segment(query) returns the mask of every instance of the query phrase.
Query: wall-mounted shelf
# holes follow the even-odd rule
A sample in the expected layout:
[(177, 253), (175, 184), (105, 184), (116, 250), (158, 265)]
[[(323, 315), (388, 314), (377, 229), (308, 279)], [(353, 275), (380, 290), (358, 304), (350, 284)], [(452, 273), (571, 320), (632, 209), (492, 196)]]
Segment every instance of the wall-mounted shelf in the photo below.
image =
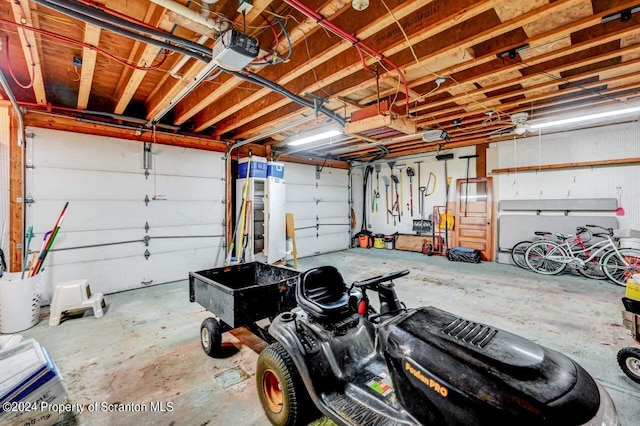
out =
[(504, 168), (492, 169), (490, 173), (495, 174), (519, 172), (538, 171), (564, 169), (582, 168), (591, 167), (600, 167), (622, 165), (640, 163), (640, 158), (630, 158), (626, 159), (622, 159), (604, 160), (583, 162), (565, 163), (531, 166), (514, 167)]

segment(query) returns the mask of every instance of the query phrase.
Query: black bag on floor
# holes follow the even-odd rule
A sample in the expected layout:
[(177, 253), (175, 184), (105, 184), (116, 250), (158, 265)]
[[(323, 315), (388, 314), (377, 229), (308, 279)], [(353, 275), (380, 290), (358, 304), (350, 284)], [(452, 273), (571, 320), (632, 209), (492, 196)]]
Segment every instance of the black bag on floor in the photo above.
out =
[(482, 259), (481, 253), (479, 250), (460, 247), (455, 247), (448, 250), (446, 254), (447, 259), (451, 261), (465, 262), (470, 263), (480, 263)]

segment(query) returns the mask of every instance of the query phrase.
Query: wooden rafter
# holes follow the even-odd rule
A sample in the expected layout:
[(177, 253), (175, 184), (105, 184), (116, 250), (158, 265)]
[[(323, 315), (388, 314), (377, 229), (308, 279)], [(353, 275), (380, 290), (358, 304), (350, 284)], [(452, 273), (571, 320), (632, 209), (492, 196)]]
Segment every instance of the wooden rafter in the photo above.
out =
[[(232, 90), (240, 86), (244, 81), (238, 78), (226, 76), (222, 76), (221, 85), (218, 89), (214, 90), (202, 88), (194, 92), (181, 103), (176, 109), (176, 117), (175, 124), (181, 124), (201, 111), (208, 109), (209, 105), (217, 104), (219, 100), (224, 99), (225, 105), (227, 99), (226, 95)], [(298, 40), (302, 39), (305, 35), (312, 27), (309, 20), (305, 20), (292, 31), (290, 31), (290, 36), (291, 42), (295, 44)], [(344, 0), (333, 0), (323, 6), (321, 10), (325, 12), (327, 16), (332, 16), (339, 12), (350, 1)], [(203, 126), (196, 120), (196, 125), (198, 129), (205, 129), (207, 125)], [(268, 70), (260, 70), (262, 74), (268, 74)], [(239, 106), (235, 103), (231, 105), (235, 108)], [(298, 49), (303, 49), (303, 46), (297, 46)], [(269, 91), (261, 91), (262, 95)], [(269, 75), (265, 78), (272, 78)]]
[[(33, 90), (38, 104), (46, 104), (47, 102), (43, 76), (40, 56), (36, 34), (31, 31), (24, 29), (19, 29), (18, 32), (25, 60), (30, 75), (33, 80)], [(15, 22), (21, 24), (33, 27), (37, 27), (35, 20), (32, 16), (31, 9), (32, 6), (29, 0), (10, 1)]]
[[(190, 65), (184, 65), (182, 74), (176, 83), (154, 93), (147, 99), (148, 109), (147, 118), (150, 119), (170, 104), (172, 100), (186, 87), (190, 84), (193, 79), (204, 68), (205, 64), (200, 61), (191, 61)], [(211, 88), (202, 85), (194, 90), (192, 95), (188, 96), (175, 110), (176, 118), (175, 123), (179, 125), (183, 123), (190, 117), (189, 112), (185, 114), (185, 110), (190, 111), (204, 108), (207, 104), (214, 101)], [(252, 10), (246, 15), (245, 19), (249, 24), (253, 24), (257, 19), (261, 19), (260, 14), (268, 7), (271, 2), (266, 0), (255, 1)], [(226, 83), (215, 92), (217, 97), (223, 96), (240, 85), (242, 80), (223, 75), (218, 78)], [(199, 30), (205, 34), (212, 32), (210, 29), (205, 29), (200, 26), (194, 29)], [(235, 20), (236, 23), (241, 23), (243, 19), (242, 15), (238, 15)]]
[[(86, 109), (88, 105), (88, 102), (94, 75), (97, 58), (97, 54), (96, 50), (87, 47), (83, 47), (82, 64), (78, 95), (77, 109)], [(85, 27), (84, 38), (83, 42), (94, 46), (98, 46), (100, 37), (101, 29), (97, 27), (86, 23)]]
[[(148, 71), (144, 70), (136, 69), (131, 70), (127, 68), (123, 73), (123, 78), (121, 78), (121, 83), (116, 91), (117, 103), (113, 113), (119, 114), (123, 113), (146, 75)], [(151, 45), (146, 45), (144, 48), (137, 61), (137, 66), (142, 67), (147, 67), (151, 65), (159, 54), (159, 47)], [(151, 2), (144, 18), (144, 22), (148, 22), (153, 26), (157, 27), (165, 16), (162, 9)], [(137, 51), (142, 48), (142, 43), (136, 41), (132, 53)]]

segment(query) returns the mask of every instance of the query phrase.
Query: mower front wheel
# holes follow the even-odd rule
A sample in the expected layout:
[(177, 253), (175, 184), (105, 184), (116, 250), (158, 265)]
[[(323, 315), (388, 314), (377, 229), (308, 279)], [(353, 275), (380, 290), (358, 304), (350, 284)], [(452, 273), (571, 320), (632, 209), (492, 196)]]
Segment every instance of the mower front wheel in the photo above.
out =
[(288, 426), (307, 425), (317, 411), (310, 399), (293, 361), (288, 353), (281, 344), (276, 342), (265, 349), (258, 358), (256, 374), (256, 380), (258, 395), (264, 411), (271, 424), (278, 426)]
[(640, 383), (640, 349), (636, 348), (629, 347), (621, 349), (618, 353), (617, 356), (618, 363), (623, 372), (632, 380), (637, 383)]

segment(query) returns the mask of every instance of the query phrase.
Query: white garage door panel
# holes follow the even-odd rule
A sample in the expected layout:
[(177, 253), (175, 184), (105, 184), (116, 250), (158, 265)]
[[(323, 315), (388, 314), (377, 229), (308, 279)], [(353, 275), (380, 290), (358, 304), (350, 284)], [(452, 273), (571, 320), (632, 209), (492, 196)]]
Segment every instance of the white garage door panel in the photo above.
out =
[[(143, 229), (144, 225), (141, 216), (145, 211), (144, 202), (140, 201), (119, 202), (109, 201), (82, 201), (70, 200), (65, 216), (61, 231), (72, 231), (118, 229)], [(55, 224), (64, 205), (64, 201), (38, 201), (27, 210), (27, 217), (29, 224), (34, 226), (34, 232), (44, 232), (51, 229)]]
[(348, 177), (348, 170), (338, 169), (324, 168), (320, 174), (319, 184), (322, 186), (336, 186), (346, 188), (346, 184)]
[(142, 161), (143, 144), (119, 139), (88, 135), (38, 128), (28, 128), (27, 131), (35, 134), (34, 140), (38, 145), (32, 156), (34, 163), (44, 167), (52, 167), (94, 170), (103, 170), (115, 172), (143, 172)]
[(157, 237), (180, 236), (178, 237), (187, 236), (205, 236), (209, 237), (216, 236), (222, 236), (224, 232), (224, 228), (221, 223), (216, 224), (198, 224), (192, 225), (170, 226), (159, 226), (155, 225), (150, 227), (148, 235)]
[(346, 187), (334, 186), (319, 186), (316, 191), (317, 197), (326, 201), (336, 201), (343, 202), (348, 199), (348, 190)]
[[(181, 225), (188, 226), (200, 224), (211, 225), (222, 225), (224, 218), (223, 204), (217, 200), (193, 201), (181, 201), (183, 202), (164, 200), (158, 201), (151, 201), (146, 209), (143, 202), (144, 216), (149, 223), (150, 227), (157, 227)], [(141, 226), (145, 226), (143, 221)]]
[[(28, 191), (36, 201), (27, 211), (28, 225), (33, 225), (37, 234), (31, 245), (32, 251), (40, 248), (43, 232), (53, 226), (66, 200), (70, 203), (62, 227), (51, 252), (44, 263), (54, 283), (72, 279), (88, 278), (94, 290), (106, 293), (139, 287), (152, 280), (154, 284), (187, 278), (189, 270), (220, 267), (224, 260), (222, 242), (224, 214), (223, 203), (224, 191), (222, 154), (175, 147), (153, 145), (153, 166), (147, 178), (142, 167), (143, 143), (40, 129), (33, 129), (35, 136), (28, 155), (34, 166), (27, 177)], [(154, 194), (162, 195), (163, 200), (153, 200)], [(146, 235), (150, 238), (147, 247), (142, 240)], [(152, 200), (145, 206), (145, 195)], [(144, 256), (146, 249), (150, 254), (148, 261)], [(149, 223), (150, 229), (145, 233), (145, 223)]]
[[(287, 211), (294, 213), (298, 256), (303, 257), (326, 252), (347, 249), (349, 245), (349, 241), (348, 174), (346, 170), (324, 168), (320, 174), (320, 179), (316, 179), (316, 167), (312, 166), (286, 163), (285, 174), (287, 178)], [(321, 225), (316, 229), (317, 223)]]
[(315, 186), (316, 181), (315, 176), (315, 166), (312, 166), (294, 163), (286, 163), (285, 168), (285, 178), (288, 183), (293, 181), (297, 184), (306, 185), (311, 185)]
[(224, 189), (224, 184), (220, 181), (216, 181), (209, 178), (166, 176), (158, 175), (154, 180), (155, 182), (152, 189), (150, 189), (149, 197), (152, 198), (154, 194), (166, 196), (167, 200), (172, 201), (178, 201), (207, 200), (211, 199), (213, 194), (222, 194)]
[(314, 201), (315, 193), (315, 184), (311, 185), (292, 184), (287, 182), (286, 186), (287, 190), (286, 198), (288, 203), (295, 202), (302, 202), (306, 201), (309, 202)]
[(31, 183), (33, 185), (31, 193), (36, 200), (43, 198), (51, 198), (64, 200), (68, 199), (101, 200), (138, 200), (142, 201), (144, 197), (139, 195), (147, 193), (152, 189), (151, 183), (145, 179), (140, 173), (136, 174), (100, 171), (42, 168), (36, 166)]
[(152, 145), (153, 159), (153, 167), (150, 174), (202, 177), (222, 179), (224, 175), (224, 168), (225, 164), (222, 158), (222, 155), (198, 150), (162, 145)]
[(348, 210), (346, 201), (338, 202), (325, 202), (327, 201), (318, 203), (316, 213), (321, 217), (333, 217), (340, 216), (346, 217), (348, 213)]

